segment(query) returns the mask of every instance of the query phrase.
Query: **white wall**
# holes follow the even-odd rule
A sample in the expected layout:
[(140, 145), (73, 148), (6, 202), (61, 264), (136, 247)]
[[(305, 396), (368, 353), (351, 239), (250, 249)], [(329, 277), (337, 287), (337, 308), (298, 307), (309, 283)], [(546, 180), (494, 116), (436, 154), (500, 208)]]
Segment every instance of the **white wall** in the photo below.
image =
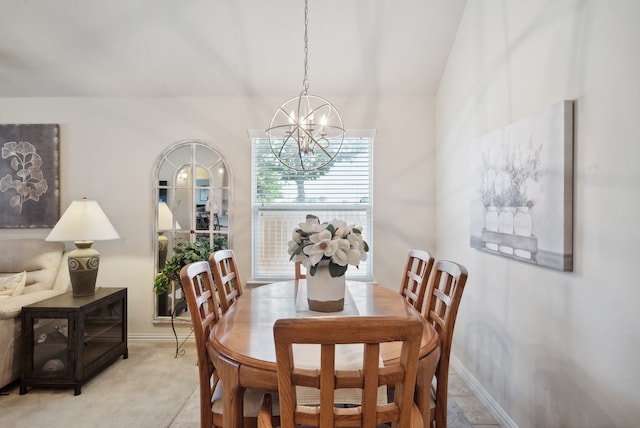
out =
[[(132, 337), (171, 336), (169, 325), (156, 326), (152, 324), (153, 302), (153, 214), (152, 171), (160, 153), (173, 143), (187, 139), (198, 139), (209, 143), (225, 156), (233, 172), (235, 208), (234, 246), (244, 281), (250, 280), (250, 198), (251, 194), (250, 147), (247, 130), (266, 128), (276, 107), (292, 95), (287, 93), (280, 99), (235, 98), (0, 98), (0, 123), (60, 123), (60, 157), (61, 211), (65, 210), (72, 200), (87, 197), (98, 201), (120, 234), (121, 240), (96, 242), (94, 246), (103, 255), (97, 285), (129, 287), (129, 330)], [(336, 98), (322, 93), (339, 108), (347, 127), (353, 129), (377, 129), (375, 148), (374, 240), (373, 247), (376, 280), (393, 289), (397, 287), (407, 250), (412, 247), (433, 248), (435, 240), (433, 232), (433, 184), (431, 179), (433, 169), (434, 99), (422, 97)], [(20, 237), (47, 237), (48, 229), (30, 230), (0, 229), (0, 239)]]
[[(640, 145), (638, 141), (638, 123), (640, 116), (640, 1), (515, 1), (483, 0), (468, 2), (436, 101), (436, 228), (438, 256), (458, 260), (469, 268), (469, 279), (457, 321), (453, 354), (517, 426), (524, 427), (637, 427), (640, 422), (640, 406), (638, 358), (640, 354), (640, 293), (636, 271), (640, 229), (637, 225), (640, 206)], [(469, 154), (474, 139), (538, 112), (563, 99), (575, 99), (574, 272), (564, 273), (509, 260), (469, 248)]]

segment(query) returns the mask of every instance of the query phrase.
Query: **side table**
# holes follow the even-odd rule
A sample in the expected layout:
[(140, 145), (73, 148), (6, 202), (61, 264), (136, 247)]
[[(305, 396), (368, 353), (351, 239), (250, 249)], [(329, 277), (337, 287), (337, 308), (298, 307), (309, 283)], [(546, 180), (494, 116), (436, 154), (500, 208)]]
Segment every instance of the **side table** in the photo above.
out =
[(22, 356), (23, 366), (20, 387), (20, 395), (25, 394), (28, 387), (40, 386), (45, 387), (74, 387), (74, 395), (79, 395), (84, 382), (111, 364), (120, 357), (128, 358), (127, 337), (127, 288), (98, 288), (92, 296), (75, 297), (69, 292), (22, 308), (22, 325), (23, 337)]

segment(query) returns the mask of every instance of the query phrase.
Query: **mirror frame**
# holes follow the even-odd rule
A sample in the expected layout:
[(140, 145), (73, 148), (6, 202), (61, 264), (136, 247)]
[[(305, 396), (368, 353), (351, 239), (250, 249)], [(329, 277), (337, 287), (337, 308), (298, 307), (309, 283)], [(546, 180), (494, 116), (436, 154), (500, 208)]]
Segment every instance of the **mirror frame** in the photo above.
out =
[[(232, 247), (233, 214), (234, 210), (233, 193), (233, 177), (232, 172), (224, 157), (218, 149), (203, 141), (190, 139), (174, 143), (162, 152), (154, 164), (153, 179), (152, 202), (153, 208), (152, 233), (154, 258), (154, 280), (161, 268), (160, 237), (166, 237), (166, 259), (171, 257), (173, 247), (179, 242), (187, 240), (193, 242), (200, 236), (207, 235), (212, 245), (215, 236), (226, 236), (228, 249)], [(176, 298), (176, 287), (171, 290), (170, 315), (159, 314), (159, 299), (151, 287), (154, 300), (153, 320), (159, 322), (174, 321), (191, 322), (189, 318), (176, 317), (172, 316)], [(214, 191), (220, 194), (220, 204), (213, 200), (216, 222), (211, 221), (212, 215), (208, 197), (205, 209), (208, 214), (207, 230), (199, 227), (203, 224), (197, 220), (203, 211), (198, 211), (198, 201), (205, 195), (214, 195)], [(173, 227), (160, 229), (159, 222), (161, 191), (165, 191), (164, 199), (170, 211), (169, 215), (177, 213), (170, 221)], [(177, 210), (176, 195), (177, 190), (182, 192), (187, 189), (188, 221), (185, 221), (184, 208)], [(196, 176), (186, 174), (190, 183), (183, 185), (178, 184), (180, 172), (185, 170), (196, 171)], [(208, 184), (198, 182), (198, 173), (207, 172)], [(203, 157), (203, 149), (212, 159), (198, 159), (198, 152)], [(171, 176), (171, 182), (161, 186), (161, 181), (167, 181), (167, 168)], [(219, 186), (214, 178), (217, 174), (221, 176)], [(224, 192), (227, 196), (225, 205)]]

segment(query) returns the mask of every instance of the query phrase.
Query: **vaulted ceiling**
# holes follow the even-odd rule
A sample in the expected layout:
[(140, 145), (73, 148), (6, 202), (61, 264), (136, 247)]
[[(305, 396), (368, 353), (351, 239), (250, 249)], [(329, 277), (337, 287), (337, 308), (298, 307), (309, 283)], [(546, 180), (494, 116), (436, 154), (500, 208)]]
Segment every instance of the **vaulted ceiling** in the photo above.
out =
[[(2, 0), (0, 4), (0, 97), (115, 96), (266, 96), (298, 93), (302, 88), (303, 66), (304, 0)], [(309, 92), (327, 95), (430, 95), (436, 91), (467, 0), (309, 0)]]

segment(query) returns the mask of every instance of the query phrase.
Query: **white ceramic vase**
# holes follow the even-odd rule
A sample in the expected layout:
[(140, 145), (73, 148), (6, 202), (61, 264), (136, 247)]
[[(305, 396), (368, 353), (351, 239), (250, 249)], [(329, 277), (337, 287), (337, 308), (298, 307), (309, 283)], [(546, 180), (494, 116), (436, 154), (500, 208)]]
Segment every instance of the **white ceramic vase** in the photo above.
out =
[(342, 311), (344, 307), (345, 289), (345, 276), (331, 277), (328, 265), (320, 265), (313, 276), (308, 273), (306, 278), (307, 288), (307, 298), (309, 309), (313, 311), (322, 312), (335, 312)]

